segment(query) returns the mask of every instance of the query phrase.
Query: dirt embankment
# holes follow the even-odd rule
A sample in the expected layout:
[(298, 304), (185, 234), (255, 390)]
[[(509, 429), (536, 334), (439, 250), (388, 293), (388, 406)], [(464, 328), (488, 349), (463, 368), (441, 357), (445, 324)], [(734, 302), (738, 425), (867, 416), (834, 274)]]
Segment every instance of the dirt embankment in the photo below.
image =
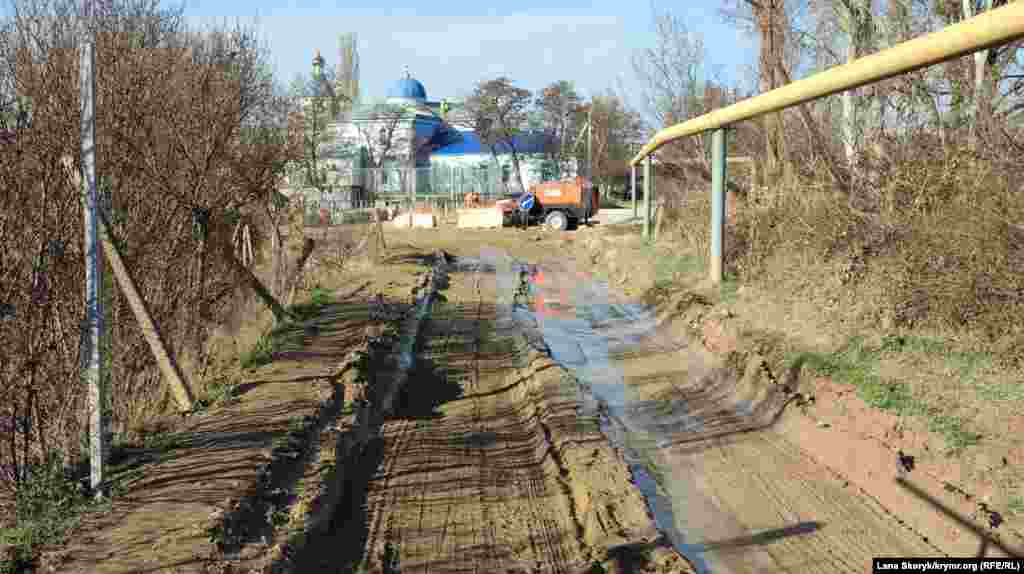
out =
[(640, 495), (631, 483), (627, 466), (601, 433), (596, 419), (581, 415), (576, 383), (546, 355), (529, 349), (521, 333), (497, 304), (496, 275), (478, 266), (455, 265), (451, 270), (448, 285), (426, 319), (416, 355), (390, 414), (381, 418), (376, 437), (354, 461), (348, 486), (327, 529), (312, 537), (291, 559), (295, 572), (337, 571), (340, 565), (372, 572), (464, 570), (470, 564), (486, 570), (561, 572), (600, 571), (691, 572), (690, 565), (661, 541)]
[[(917, 554), (975, 555), (988, 537), (988, 555), (1005, 555), (1000, 543), (1016, 553), (1024, 544), (1021, 510), (999, 496), (1024, 463), (1024, 445), (1018, 440), (1003, 444), (998, 437), (953, 452), (948, 446), (954, 434), (936, 422), (952, 420), (933, 409), (913, 417), (893, 403), (904, 398), (898, 386), (867, 370), (857, 370), (853, 361), (873, 357), (866, 351), (827, 363), (811, 350), (828, 346), (829, 334), (817, 331), (814, 308), (780, 309), (768, 293), (735, 284), (712, 290), (704, 281), (698, 266), (666, 250), (656, 250), (618, 234), (591, 230), (575, 239), (577, 257), (608, 277), (611, 284), (645, 292), (659, 318), (658, 340), (673, 351), (659, 365), (653, 352), (626, 377), (670, 419), (673, 403), (703, 422), (701, 429), (692, 429), (658, 454), (669, 469), (690, 465), (672, 480), (714, 480), (721, 484), (706, 489), (718, 507), (733, 507), (732, 515), (757, 522), (755, 499), (772, 501), (791, 516), (861, 515), (854, 523), (876, 525), (848, 538), (849, 547), (891, 554), (895, 540), (903, 540)], [(829, 537), (828, 520), (813, 519), (821, 523), (820, 533), (801, 538)], [(1024, 421), (1008, 412), (1003, 418), (1011, 427)]]

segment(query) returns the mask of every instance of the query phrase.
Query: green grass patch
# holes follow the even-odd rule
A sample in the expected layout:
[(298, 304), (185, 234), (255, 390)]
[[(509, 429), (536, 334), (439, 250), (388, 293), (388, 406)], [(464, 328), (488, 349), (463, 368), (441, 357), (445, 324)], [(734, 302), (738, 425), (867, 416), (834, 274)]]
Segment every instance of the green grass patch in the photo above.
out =
[(242, 368), (247, 369), (252, 369), (271, 362), (275, 348), (272, 334), (268, 333), (261, 336), (250, 350), (243, 354), (240, 360)]
[(195, 403), (195, 410), (200, 411), (207, 410), (218, 405), (230, 403), (234, 398), (236, 387), (232, 383), (218, 381), (207, 384), (204, 395), (198, 398)]
[(443, 293), (437, 292), (434, 296), (431, 302), (431, 313), (440, 313), (444, 312), (449, 301)]
[(59, 457), (53, 455), (49, 460), (35, 466), (29, 479), (19, 486), (15, 499), (15, 526), (0, 529), (0, 545), (10, 545), (13, 549), (13, 560), (0, 561), (0, 574), (9, 574), (30, 571), (39, 548), (45, 545), (62, 543), (71, 529), (78, 523), (83, 512), (96, 504), (81, 491), (77, 481), (66, 476)]
[(964, 420), (958, 417), (942, 414), (932, 414), (928, 420), (928, 427), (930, 431), (938, 433), (945, 438), (948, 448), (955, 452), (960, 451), (967, 447), (976, 445), (981, 440), (981, 435), (964, 428)]
[(330, 304), (334, 301), (334, 297), (333, 293), (318, 286), (311, 290), (309, 301), (298, 303), (289, 307), (288, 311), (298, 321), (304, 321), (315, 318), (320, 314), (324, 307)]
[(655, 274), (654, 282), (656, 288), (664, 288), (673, 284), (679, 276), (697, 275), (703, 273), (705, 266), (701, 257), (691, 254), (669, 254), (659, 253), (652, 242), (647, 241), (643, 242), (643, 252), (645, 256), (652, 260)]
[(933, 362), (937, 357), (942, 360), (946, 368), (957, 376), (963, 385), (973, 390), (979, 399), (992, 402), (1024, 401), (1024, 386), (1011, 381), (1000, 383), (985, 381), (981, 375), (993, 366), (994, 358), (988, 353), (969, 350), (958, 350), (939, 338), (920, 336), (899, 336), (889, 335), (883, 338), (882, 347), (884, 351), (894, 353), (899, 352), (922, 356), (926, 361)]
[(259, 338), (254, 346), (240, 357), (241, 366), (245, 369), (253, 369), (272, 362), (274, 354), (287, 345), (295, 345), (301, 343), (302, 333), (302, 328), (299, 323), (315, 318), (320, 315), (324, 308), (334, 302), (333, 292), (315, 286), (308, 301), (290, 306), (287, 310), (293, 319), (279, 324)]
[(720, 301), (725, 304), (730, 305), (735, 303), (738, 297), (738, 292), (740, 285), (738, 278), (734, 274), (726, 273), (723, 277), (720, 285), (719, 286), (719, 293)]
[(184, 445), (186, 436), (180, 433), (164, 432), (150, 434), (146, 436), (143, 442), (143, 448), (150, 451), (154, 451), (160, 453), (165, 453), (180, 447)]
[(881, 358), (884, 354), (912, 350), (934, 353), (940, 350), (946, 351), (946, 346), (939, 341), (921, 338), (900, 340), (886, 336), (878, 346), (869, 346), (863, 337), (851, 337), (844, 346), (832, 353), (805, 352), (792, 357), (787, 366), (792, 367), (801, 361), (804, 367), (818, 374), (829, 377), (839, 382), (854, 385), (861, 399), (873, 407), (901, 415), (920, 416), (926, 419), (929, 430), (942, 436), (946, 442), (948, 453), (953, 454), (978, 443), (982, 436), (965, 428), (965, 422), (962, 418), (943, 413), (913, 396), (908, 386), (903, 383), (883, 380), (878, 373)]
[(1024, 517), (1024, 495), (1017, 495), (1011, 497), (1008, 503), (1008, 508), (1009, 512), (1015, 515)]

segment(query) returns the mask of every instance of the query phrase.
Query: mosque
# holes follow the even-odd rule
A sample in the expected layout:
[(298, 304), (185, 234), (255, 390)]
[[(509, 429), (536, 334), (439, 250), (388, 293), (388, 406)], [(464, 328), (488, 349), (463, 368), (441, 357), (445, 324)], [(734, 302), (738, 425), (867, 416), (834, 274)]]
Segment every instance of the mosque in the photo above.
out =
[[(351, 104), (344, 107), (329, 125), (331, 136), (328, 143), (321, 147), (322, 155), (331, 165), (341, 189), (375, 190), (377, 196), (460, 198), (472, 190), (491, 197), (519, 192), (510, 149), (502, 144), (494, 149), (482, 142), (464, 108), (464, 100), (453, 98), (429, 100), (425, 86), (406, 69), (404, 75), (392, 84), (385, 98), (363, 104), (353, 92), (349, 97)], [(513, 142), (518, 156), (524, 186), (570, 174), (559, 174), (544, 157), (544, 152), (557, 143), (551, 135), (538, 130), (525, 129)], [(342, 89), (340, 81), (334, 86), (322, 75), (323, 59), (318, 52), (313, 63), (315, 86), (314, 96), (334, 95), (334, 89)]]

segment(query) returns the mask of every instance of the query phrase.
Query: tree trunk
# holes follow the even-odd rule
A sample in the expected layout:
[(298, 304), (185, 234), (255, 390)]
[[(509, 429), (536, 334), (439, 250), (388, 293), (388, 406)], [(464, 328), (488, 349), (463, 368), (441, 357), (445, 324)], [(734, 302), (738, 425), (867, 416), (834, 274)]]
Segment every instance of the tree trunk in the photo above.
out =
[(284, 273), (284, 242), (280, 232), (279, 223), (274, 214), (268, 211), (268, 218), (272, 228), (271, 235), (272, 269), (272, 279), (270, 289), (274, 295), (279, 297), (283, 295)]
[(513, 146), (512, 148), (512, 156), (513, 166), (517, 180), (519, 184), (519, 189), (525, 192), (526, 190), (522, 177), (520, 163), (518, 154)]
[[(856, 138), (856, 109), (854, 101), (855, 95), (855, 90), (846, 90), (842, 95), (843, 125), (843, 142), (847, 166), (851, 171), (851, 175), (855, 174)], [(856, 47), (851, 35), (847, 48), (847, 63), (851, 62), (856, 59)]]
[[(986, 80), (986, 66), (989, 54), (988, 50), (974, 52), (974, 71), (973, 100), (970, 110), (970, 121), (969, 144), (973, 149), (977, 144), (979, 132), (983, 132), (989, 122), (991, 114), (991, 103), (988, 96), (989, 92)], [(976, 16), (972, 0), (962, 0), (963, 17), (965, 20)], [(992, 8), (992, 0), (985, 0), (984, 11)]]
[(273, 295), (252, 272), (252, 271), (240, 262), (235, 255), (233, 249), (227, 247), (225, 251), (225, 255), (234, 268), (238, 272), (266, 306), (271, 310), (275, 317), (275, 322), (282, 323), (288, 320), (291, 316), (287, 311)]
[(294, 270), (289, 276), (285, 284), (285, 288), (288, 294), (286, 300), (286, 304), (290, 305), (294, 303), (295, 296), (302, 281), (306, 264), (308, 260), (315, 248), (315, 241), (311, 238), (306, 237), (304, 240), (302, 252)]
[(196, 368), (202, 364), (203, 351), (202, 346), (202, 336), (204, 317), (204, 297), (206, 273), (207, 227), (203, 226), (196, 253), (196, 262), (197, 278), (195, 290), (195, 302), (191, 327), (192, 333), (192, 344)]
[[(779, 13), (781, 7), (777, 5), (776, 1), (772, 1), (762, 8), (755, 8), (755, 16), (760, 32), (760, 92), (766, 93), (778, 87), (777, 63), (781, 63), (785, 41), (782, 36), (782, 17)], [(764, 123), (766, 136), (765, 170), (765, 185), (771, 187), (777, 185), (782, 173), (784, 158), (784, 137), (782, 111), (765, 115)]]
[[(814, 153), (821, 155), (826, 162), (826, 166), (833, 181), (845, 195), (849, 193), (849, 173), (843, 173), (832, 153), (825, 137), (808, 109), (809, 104), (800, 104), (797, 108), (807, 132), (812, 140)], [(784, 66), (779, 67), (786, 83), (791, 83), (790, 75)]]

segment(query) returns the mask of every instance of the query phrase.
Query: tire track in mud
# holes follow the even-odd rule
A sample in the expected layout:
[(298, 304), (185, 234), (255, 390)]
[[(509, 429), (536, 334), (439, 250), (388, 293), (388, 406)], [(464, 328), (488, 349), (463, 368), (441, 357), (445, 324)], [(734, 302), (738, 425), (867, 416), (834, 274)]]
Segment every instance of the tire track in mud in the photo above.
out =
[[(531, 517), (529, 534), (534, 552), (535, 570), (549, 570), (556, 573), (567, 573), (570, 560), (560, 543), (561, 538), (557, 522), (551, 518), (546, 510), (545, 499), (550, 497), (547, 486), (548, 478), (544, 473), (542, 464), (528, 465), (525, 494)], [(481, 289), (482, 274), (480, 265), (475, 265), (473, 275), (473, 291), (476, 302), (476, 326), (474, 344), (474, 374), (471, 385), (474, 393), (474, 419), (481, 433), (496, 432), (497, 429), (489, 429), (484, 421), (480, 382), (482, 327), (488, 319), (497, 319), (484, 315), (484, 303), (488, 294), (497, 299), (496, 279), (493, 288), (485, 290)], [(491, 517), (491, 504), (486, 500), (485, 488), (481, 488), (480, 497), (484, 531), (490, 531), (493, 524)], [(517, 426), (535, 431), (540, 421), (523, 419), (516, 410), (512, 415)], [(480, 470), (482, 474), (488, 472), (487, 449), (480, 449)], [(545, 428), (545, 444), (549, 444), (550, 431)], [(539, 538), (533, 525), (540, 525), (541, 531)], [(504, 490), (495, 480), (495, 491)], [(497, 546), (493, 543), (490, 547), (492, 555)], [(494, 337), (502, 337), (501, 333), (495, 333)]]
[[(688, 380), (685, 372), (678, 372), (679, 357), (658, 358), (659, 351), (648, 348), (619, 356), (627, 381), (641, 396), (672, 397), (673, 407), (671, 415), (650, 411), (657, 416), (641, 426), (659, 439), (653, 457), (659, 471), (670, 479), (662, 486), (676, 507), (676, 525), (684, 540), (681, 549), (702, 566), (700, 570), (718, 573), (795, 572), (820, 573), (865, 571), (874, 555), (936, 556), (942, 553), (916, 533), (901, 524), (871, 497), (861, 492), (830, 469), (816, 461), (765, 423), (765, 417), (742, 411), (730, 398), (729, 387), (702, 394), (698, 388), (702, 382)], [(677, 415), (675, 407), (703, 421), (698, 428), (674, 428), (656, 419), (672, 421)], [(655, 361), (663, 362), (662, 376)]]
[[(384, 460), (383, 468), (372, 477), (369, 484), (368, 500), (373, 501), (381, 497), (388, 497), (387, 503), (378, 502), (369, 504), (369, 515), (372, 526), (368, 538), (367, 549), (376, 549), (381, 536), (382, 522), (387, 514), (382, 511), (383, 504), (395, 504), (399, 497), (399, 488), (392, 488), (391, 479), (400, 458), (391, 456), (391, 453), (405, 453), (411, 436), (412, 422), (401, 420), (394, 423), (385, 422), (384, 425), (388, 426), (387, 432), (383, 433), (384, 449), (388, 455)], [(385, 523), (383, 536), (386, 542), (391, 534), (390, 530), (391, 525)], [(368, 553), (365, 557), (372, 561), (376, 559), (376, 555)]]
[[(543, 420), (550, 406), (543, 384), (531, 382), (538, 371), (517, 369), (513, 364), (523, 351), (512, 344), (514, 331), (500, 328), (491, 303), (497, 296), (494, 276), (477, 268), (452, 272), (447, 301), (425, 322), (418, 364), (437, 360), (443, 368), (432, 374), (418, 368), (408, 382), (410, 401), (425, 400), (436, 387), (459, 385), (463, 394), (440, 406), (441, 416), (417, 417), (408, 413), (383, 421), (385, 461), (373, 479), (368, 500), (372, 525), (364, 553), (371, 573), (388, 571), (381, 559), (388, 544), (398, 552), (401, 570), (434, 573), (453, 572), (529, 572), (565, 574), (586, 566), (591, 553), (581, 538), (582, 527), (576, 519), (568, 471), (560, 457), (553, 431)], [(528, 385), (542, 387), (526, 391)]]
[[(496, 533), (497, 526), (492, 511), (492, 503), (488, 490), (500, 491), (501, 487), (499, 478), (491, 469), (487, 448), (481, 448), (479, 452), (479, 481), (478, 498), (482, 521), (482, 528), (480, 532), (482, 547), (488, 550), (485, 559), (477, 563), (476, 570), (480, 571), (483, 565), (483, 572), (491, 572), (499, 566), (499, 540)], [(480, 394), (480, 375), (481, 349), (483, 337), (481, 327), (486, 319), (484, 312), (485, 293), (481, 289), (481, 268), (478, 264), (474, 270), (474, 292), (476, 300), (476, 329), (474, 329), (474, 375), (472, 381), (472, 389), (475, 396)], [(482, 399), (478, 396), (474, 400), (474, 425), (482, 437), (497, 432), (488, 426), (483, 416)], [(494, 500), (499, 500), (499, 496), (494, 496)]]
[[(482, 433), (480, 400), (473, 398), (467, 416), (451, 417), (444, 421), (389, 421), (385, 423), (384, 435), (396, 435), (395, 439), (387, 442), (386, 453), (387, 464), (377, 478), (373, 503), (378, 525), (385, 519), (388, 524), (384, 538), (398, 542), (403, 569), (420, 567), (425, 572), (446, 571), (456, 564), (451, 559), (464, 554), (467, 566), (473, 564), (479, 567), (479, 560), (470, 557), (481, 545), (478, 536), (480, 519), (474, 506), (479, 507), (483, 495), (482, 472), (467, 438)], [(453, 312), (436, 314), (425, 325), (423, 350), (428, 354), (468, 359), (463, 372), (446, 372), (441, 375), (452, 382), (461, 383), (466, 394), (479, 395), (479, 324), (481, 312), (479, 301), (465, 300), (462, 293), (452, 293), (453, 303), (461, 308)], [(382, 541), (376, 536), (367, 544), (367, 553), (372, 557), (380, 554)], [(432, 483), (448, 484), (440, 493), (432, 492)], [(407, 528), (410, 511), (415, 514), (414, 529)], [(413, 376), (410, 385), (423, 384)], [(435, 512), (435, 502), (440, 502), (440, 512)], [(439, 524), (435, 524), (437, 515), (443, 517)], [(426, 481), (415, 480), (421, 474)]]
[[(352, 457), (354, 483), (331, 520), (331, 527), (300, 557), (303, 572), (335, 572), (364, 567), (367, 574), (391, 574), (395, 572), (510, 574), (564, 574), (579, 572), (598, 562), (610, 566), (620, 560), (609, 552), (610, 546), (636, 546), (645, 553), (654, 547), (653, 529), (625, 466), (597, 429), (581, 430), (572, 417), (577, 400), (563, 393), (564, 371), (524, 341), (524, 334), (499, 303), (499, 276), (484, 267), (456, 266), (450, 273), (444, 297), (422, 323), (416, 357), (409, 371), (394, 372), (394, 365), (374, 364), (383, 389), (400, 388), (389, 416), (371, 421), (372, 441)], [(664, 570), (657, 562), (659, 573), (692, 571), (680, 564)], [(403, 377), (404, 386), (388, 387), (392, 377)]]

